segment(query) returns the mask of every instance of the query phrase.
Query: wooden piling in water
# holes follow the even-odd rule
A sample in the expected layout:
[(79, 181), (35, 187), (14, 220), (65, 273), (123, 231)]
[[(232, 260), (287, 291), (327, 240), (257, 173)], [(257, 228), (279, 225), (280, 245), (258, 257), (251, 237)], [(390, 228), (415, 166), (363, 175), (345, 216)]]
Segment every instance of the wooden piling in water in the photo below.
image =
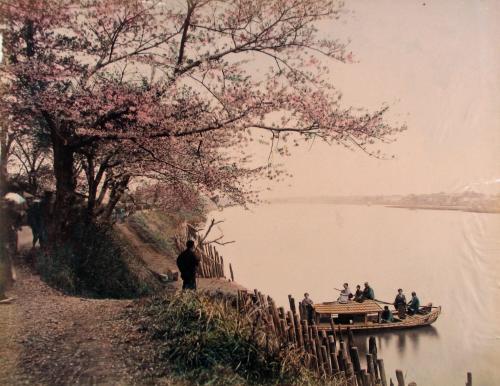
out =
[(472, 386), (472, 374), (471, 372), (467, 372), (467, 379), (466, 386)]
[(404, 376), (402, 370), (398, 370), (400, 369), (396, 370), (396, 377), (398, 384), (398, 386), (405, 386)]
[(380, 375), (382, 386), (387, 386), (387, 383), (385, 370), (384, 363), (383, 359), (377, 359), (377, 363)]
[(369, 352), (372, 356), (372, 358), (374, 369), (374, 373), (376, 381), (380, 381), (380, 377), (377, 364), (378, 356), (377, 351), (376, 339), (374, 336), (370, 336), (369, 341)]
[(372, 354), (366, 353), (367, 370), (370, 380), (371, 384), (373, 384), (373, 386), (376, 382), (376, 378), (375, 375), (373, 359)]
[(340, 370), (339, 367), (336, 350), (336, 345), (334, 340), (332, 336), (329, 336), (329, 344), (330, 358), (332, 365), (332, 369), (334, 374), (338, 374)]
[(367, 373), (365, 369), (362, 369), (360, 375), (360, 376), (362, 383), (363, 386), (372, 386), (369, 383), (369, 379)]

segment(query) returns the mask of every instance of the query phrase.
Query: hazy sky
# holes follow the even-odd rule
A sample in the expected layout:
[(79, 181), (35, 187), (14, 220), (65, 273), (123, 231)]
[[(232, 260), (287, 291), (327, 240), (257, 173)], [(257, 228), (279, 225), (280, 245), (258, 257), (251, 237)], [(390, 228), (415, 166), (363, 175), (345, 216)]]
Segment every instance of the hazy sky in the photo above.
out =
[(475, 0), (398, 1), (394, 0), (355, 0), (346, 2), (348, 12), (342, 20), (321, 25), (322, 33), (351, 40), (350, 47), (358, 64), (334, 64), (332, 80), (344, 93), (344, 102), (356, 106), (375, 108), (386, 102), (392, 106), (388, 121), (406, 121), (408, 129), (397, 142), (383, 149), (396, 156), (395, 160), (382, 161), (369, 157), (365, 154), (317, 143), (310, 149), (302, 148), (284, 161), (294, 177), (280, 186), (274, 186), (269, 196), (284, 195), (366, 194), (453, 191), (461, 191), (469, 187), (482, 191), (500, 192), (500, 22), (500, 2)]

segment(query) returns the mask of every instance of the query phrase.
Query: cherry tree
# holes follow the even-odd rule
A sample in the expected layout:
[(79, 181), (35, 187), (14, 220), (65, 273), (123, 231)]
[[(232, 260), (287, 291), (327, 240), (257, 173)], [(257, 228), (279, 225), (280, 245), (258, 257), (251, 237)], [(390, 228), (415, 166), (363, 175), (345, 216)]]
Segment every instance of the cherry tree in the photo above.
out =
[[(33, 117), (44, 121), (44, 129), (51, 141), (56, 191), (54, 234), (63, 234), (69, 222), (69, 210), (77, 199), (79, 190), (85, 193), (91, 214), (99, 200), (97, 189), (111, 196), (114, 184), (114, 203), (133, 180), (153, 181), (152, 190), (164, 189), (179, 197), (197, 192), (213, 195), (227, 195), (237, 202), (244, 203), (251, 198), (249, 180), (263, 174), (280, 172), (265, 165), (254, 167), (245, 148), (260, 131), (269, 136), (274, 151), (286, 152), (286, 145), (314, 139), (361, 149), (370, 153), (370, 146), (378, 142), (389, 142), (405, 127), (388, 125), (384, 120), (387, 106), (370, 112), (343, 106), (340, 92), (332, 85), (328, 73), (328, 61), (350, 62), (351, 56), (344, 44), (332, 38), (319, 39), (316, 26), (320, 20), (335, 20), (341, 15), (342, 3), (328, 0), (188, 0), (184, 3), (154, 0), (20, 0), (0, 2), (6, 62), (1, 66), (2, 76), (8, 81), (8, 89), (3, 98), (2, 111), (14, 117), (16, 127), (29, 131)], [(78, 179), (77, 162), (82, 165), (86, 178)]]

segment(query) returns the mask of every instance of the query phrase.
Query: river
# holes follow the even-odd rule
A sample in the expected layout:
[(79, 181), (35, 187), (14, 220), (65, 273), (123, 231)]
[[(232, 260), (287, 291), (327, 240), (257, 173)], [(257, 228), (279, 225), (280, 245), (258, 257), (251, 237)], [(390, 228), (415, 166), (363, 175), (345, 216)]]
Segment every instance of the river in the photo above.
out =
[[(428, 210), (414, 210), (368, 206), (309, 204), (267, 204), (248, 210), (229, 208), (213, 216), (226, 219), (222, 226), (225, 241), (237, 241), (219, 248), (226, 259), (233, 263), (236, 281), (250, 289), (256, 288), (274, 298), (278, 304), (288, 306), (287, 295), (292, 294), (298, 302), (307, 290), (315, 302), (332, 301), (339, 295), (333, 288), (348, 282), (351, 288), (366, 281), (370, 282), (377, 298), (392, 301), (399, 287), (403, 288), (408, 299), (412, 290), (417, 292), (422, 304), (431, 303), (444, 307), (441, 316), (433, 326), (398, 332), (375, 333), (380, 357), (384, 359), (387, 373), (395, 380), (394, 371), (397, 367), (404, 371), (407, 381), (415, 381), (419, 385), (464, 385), (467, 371), (472, 371), (474, 385), (491, 386), (500, 384), (500, 215)], [(356, 335), (357, 344), (361, 351), (366, 349), (368, 336)]]

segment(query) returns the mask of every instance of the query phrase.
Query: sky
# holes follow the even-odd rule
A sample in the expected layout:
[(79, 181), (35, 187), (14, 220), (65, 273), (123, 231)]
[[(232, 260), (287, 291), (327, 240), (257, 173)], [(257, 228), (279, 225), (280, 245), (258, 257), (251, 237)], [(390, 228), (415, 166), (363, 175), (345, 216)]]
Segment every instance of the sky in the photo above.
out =
[[(361, 152), (349, 150), (316, 142), (312, 148), (304, 147), (294, 151), (292, 157), (274, 160), (284, 163), (293, 177), (278, 185), (262, 182), (262, 188), (272, 187), (272, 191), (264, 193), (262, 197), (368, 194), (458, 192), (470, 189), (487, 193), (500, 193), (500, 23), (500, 2), (493, 0), (439, 0), (433, 1), (353, 0), (346, 2), (346, 12), (340, 21), (330, 21), (319, 25), (321, 34), (350, 41), (349, 48), (355, 56), (355, 64), (332, 63), (332, 82), (343, 92), (346, 105), (374, 109), (387, 102), (391, 107), (387, 118), (389, 122), (405, 122), (409, 129), (400, 135), (397, 142), (381, 149), (396, 158), (392, 160), (377, 160)], [(264, 152), (257, 157), (268, 158)]]

